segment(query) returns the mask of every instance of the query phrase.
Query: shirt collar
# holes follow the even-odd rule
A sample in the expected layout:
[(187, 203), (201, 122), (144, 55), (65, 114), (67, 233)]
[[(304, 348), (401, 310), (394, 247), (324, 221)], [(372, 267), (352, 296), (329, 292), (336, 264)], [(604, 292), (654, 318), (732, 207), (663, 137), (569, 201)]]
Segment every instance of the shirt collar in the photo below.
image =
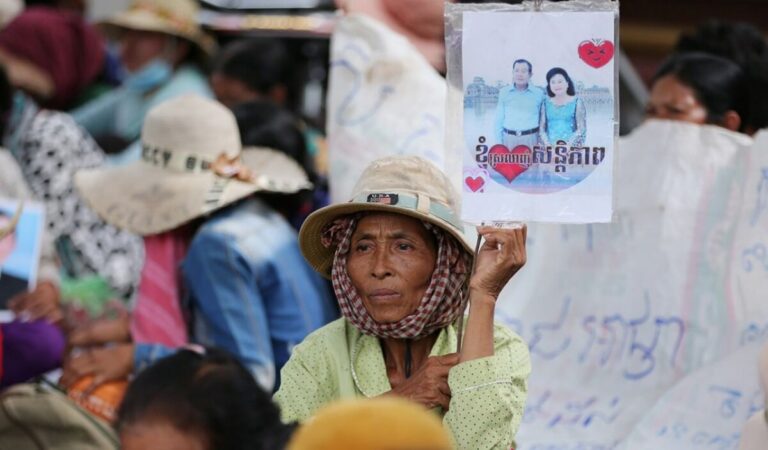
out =
[(526, 88), (522, 90), (517, 89), (516, 85), (513, 82), (510, 89), (514, 92), (532, 92), (532, 84), (533, 83), (529, 82)]

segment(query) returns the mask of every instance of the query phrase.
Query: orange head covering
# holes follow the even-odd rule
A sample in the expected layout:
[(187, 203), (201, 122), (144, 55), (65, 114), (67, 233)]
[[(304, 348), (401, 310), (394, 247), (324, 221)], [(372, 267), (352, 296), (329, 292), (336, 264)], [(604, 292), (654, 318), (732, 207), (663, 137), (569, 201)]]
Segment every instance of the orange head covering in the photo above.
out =
[(289, 444), (288, 450), (326, 450), (345, 449), (368, 450), (449, 450), (454, 448), (448, 433), (437, 416), (416, 404), (401, 398), (392, 397), (388, 398), (346, 400), (340, 401), (324, 408), (297, 430)]

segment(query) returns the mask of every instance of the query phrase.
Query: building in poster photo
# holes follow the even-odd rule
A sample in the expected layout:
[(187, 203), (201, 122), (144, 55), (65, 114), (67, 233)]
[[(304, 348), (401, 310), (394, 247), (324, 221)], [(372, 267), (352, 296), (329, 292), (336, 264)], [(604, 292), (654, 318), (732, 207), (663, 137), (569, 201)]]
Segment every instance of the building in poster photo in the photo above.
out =
[(617, 122), (615, 100), (616, 67), (614, 63), (615, 11), (579, 12), (465, 11), (463, 15), (462, 53), (464, 89), (464, 128), (465, 150), (463, 157), (464, 219), (474, 223), (491, 220), (526, 220), (548, 222), (609, 222), (611, 214), (612, 155)]

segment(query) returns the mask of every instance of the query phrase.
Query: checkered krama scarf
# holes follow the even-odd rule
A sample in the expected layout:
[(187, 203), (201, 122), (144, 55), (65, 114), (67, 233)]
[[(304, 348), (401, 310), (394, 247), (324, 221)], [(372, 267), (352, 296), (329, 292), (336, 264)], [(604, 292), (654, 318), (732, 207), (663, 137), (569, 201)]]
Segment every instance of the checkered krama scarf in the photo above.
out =
[(395, 323), (378, 323), (370, 315), (363, 303), (362, 298), (353, 285), (347, 270), (347, 259), (351, 244), (351, 238), (362, 215), (356, 214), (339, 218), (326, 225), (321, 236), (321, 243), (328, 248), (335, 247), (331, 276), (333, 288), (341, 309), (342, 315), (363, 333), (381, 338), (416, 339), (425, 337), (455, 321), (463, 312), (465, 308), (463, 288), (471, 262), (471, 255), (462, 248), (454, 238), (435, 225), (422, 221), (423, 226), (435, 235), (438, 248), (435, 266), (429, 285), (420, 303), (414, 312)]

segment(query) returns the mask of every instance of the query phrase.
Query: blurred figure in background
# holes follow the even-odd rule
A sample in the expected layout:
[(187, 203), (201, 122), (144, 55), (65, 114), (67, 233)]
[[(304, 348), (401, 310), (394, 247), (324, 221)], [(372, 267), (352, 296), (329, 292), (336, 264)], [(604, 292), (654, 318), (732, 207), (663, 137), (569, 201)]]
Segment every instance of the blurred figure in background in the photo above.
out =
[(409, 40), (429, 62), (434, 68), (441, 72), (445, 72), (444, 27), (444, 0), (336, 0), (337, 7), (350, 14), (357, 13), (367, 15), (384, 23), (394, 31), (401, 34)]
[[(18, 165), (32, 197), (45, 205), (46, 230), (56, 249), (63, 273), (68, 278), (77, 279), (96, 275), (104, 280), (118, 297), (130, 300), (135, 290), (144, 256), (141, 241), (137, 236), (118, 230), (102, 221), (82, 200), (74, 190), (73, 177), (78, 169), (101, 166), (104, 161), (104, 155), (93, 139), (66, 114), (39, 108), (33, 100), (21, 91), (10, 86), (4, 70), (0, 76), (0, 133), (4, 144)], [(28, 308), (18, 305), (22, 310)]]
[[(93, 375), (95, 384), (125, 377), (172, 353), (187, 341), (219, 347), (237, 356), (263, 388), (270, 392), (279, 382), (278, 371), (288, 359), (292, 350), (305, 336), (334, 318), (333, 303), (320, 277), (302, 260), (295, 231), (285, 219), (258, 197), (261, 192), (291, 194), (309, 186), (307, 178), (297, 163), (275, 150), (257, 149), (241, 152), (241, 143), (235, 117), (222, 104), (196, 96), (184, 96), (161, 104), (149, 113), (142, 133), (143, 159), (124, 167), (85, 171), (77, 174), (79, 190), (106, 221), (144, 236), (147, 256), (130, 325), (125, 320), (110, 328), (99, 325), (83, 328), (70, 335), (70, 345), (94, 347), (69, 360), (62, 381), (67, 386), (83, 376)], [(99, 344), (120, 342), (103, 348)]]
[[(13, 299), (8, 306), (18, 314), (25, 313), (33, 321), (44, 317), (53, 323), (58, 323), (61, 318), (59, 307), (59, 272), (54, 245), (47, 230), (44, 230), (41, 245), (41, 252), (37, 278), (38, 282), (36, 288), (30, 293), (24, 294)], [(0, 148), (0, 198), (16, 200), (26, 200), (32, 198), (32, 194), (24, 178), (21, 167), (11, 153), (4, 148)], [(4, 72), (0, 67), (0, 111), (10, 111), (12, 106), (13, 89), (8, 82)], [(0, 121), (0, 135), (3, 134), (2, 121)]]
[(73, 111), (73, 116), (78, 123), (85, 127), (111, 156), (111, 162), (117, 165), (138, 160), (141, 152), (138, 140), (145, 115), (154, 106), (166, 100), (185, 94), (195, 94), (208, 97), (212, 95), (203, 71), (204, 63), (214, 50), (215, 42), (204, 33), (197, 22), (199, 7), (194, 0), (135, 0), (127, 10), (119, 13), (103, 22), (104, 29), (119, 42), (120, 57), (126, 76), (121, 87)]
[[(213, 64), (210, 81), (217, 100), (233, 109), (238, 120), (244, 145), (263, 145), (287, 152), (305, 169), (315, 187), (314, 194), (309, 205), (297, 215), (289, 214), (291, 222), (298, 227), (309, 212), (328, 204), (327, 171), (327, 147), (325, 136), (289, 111), (287, 106), (294, 93), (289, 92), (289, 81), (293, 76), (294, 66), (287, 48), (280, 40), (259, 38), (233, 42), (222, 49)], [(287, 127), (294, 128), (285, 136), (279, 136), (273, 131), (272, 126), (279, 128)], [(295, 129), (304, 137), (304, 144), (295, 142)], [(263, 138), (268, 139), (269, 143), (256, 143)], [(293, 121), (293, 125), (288, 124), (289, 119)]]
[(278, 39), (248, 39), (235, 41), (223, 48), (214, 61), (211, 72), (210, 80), (213, 91), (220, 102), (231, 108), (241, 103), (257, 100), (269, 100), (278, 105), (285, 106), (288, 96), (288, 90), (287, 81), (291, 79), (293, 70), (291, 58), (284, 44)]
[(746, 78), (743, 70), (736, 64), (726, 59), (703, 53), (682, 53), (671, 56), (661, 67), (655, 75), (646, 112), (647, 117), (682, 121), (700, 124), (708, 124), (720, 126), (732, 131), (743, 132), (752, 119), (748, 107)]
[(679, 53), (690, 52), (703, 52), (727, 59), (735, 63), (744, 71), (747, 82), (749, 119), (743, 126), (745, 132), (751, 135), (768, 125), (768, 43), (760, 30), (750, 24), (741, 22), (731, 23), (713, 20), (703, 24), (691, 33), (682, 35), (676, 44), (675, 51)]
[(277, 407), (272, 403), (269, 395), (257, 385), (246, 369), (235, 359), (222, 351), (194, 346), (192, 350), (183, 350), (149, 367), (131, 383), (121, 406), (116, 427), (124, 450), (170, 449), (204, 450), (282, 450), (290, 435), (292, 427), (281, 424)]
[(314, 186), (314, 190), (305, 190), (291, 195), (277, 194), (263, 194), (262, 199), (274, 209), (284, 215), (289, 222), (298, 230), (306, 216), (328, 202), (328, 194), (323, 185), (318, 186), (319, 177), (314, 169), (314, 162), (307, 149), (306, 141), (297, 119), (287, 110), (270, 101), (257, 100), (238, 104), (233, 109), (238, 125), (243, 145), (248, 146), (268, 147), (282, 152), (297, 162), (307, 174)]
[(44, 108), (67, 110), (81, 100), (104, 72), (106, 51), (104, 42), (99, 33), (79, 15), (72, 12), (45, 7), (33, 7), (24, 10), (4, 28), (0, 32), (0, 61), (7, 69), (11, 83), (32, 97)]

